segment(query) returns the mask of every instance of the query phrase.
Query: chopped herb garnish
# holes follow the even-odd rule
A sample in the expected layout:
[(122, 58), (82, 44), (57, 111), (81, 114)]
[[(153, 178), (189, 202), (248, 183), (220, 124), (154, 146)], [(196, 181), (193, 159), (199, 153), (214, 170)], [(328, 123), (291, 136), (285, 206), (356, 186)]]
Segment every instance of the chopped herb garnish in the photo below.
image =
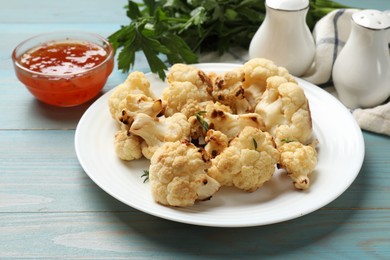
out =
[(256, 151), (258, 147), (258, 146), (257, 142), (253, 137), (253, 141), (255, 149)]
[(208, 129), (209, 131), (209, 126), (207, 122), (203, 119), (202, 115), (206, 113), (206, 111), (200, 111), (195, 113), (196, 118), (201, 125), (207, 133)]
[(145, 178), (144, 179), (143, 183), (147, 182), (149, 179), (149, 171), (147, 170), (142, 171), (145, 173), (141, 175), (141, 178)]
[(281, 139), (281, 141), (286, 143), (295, 142), (295, 140), (290, 140), (292, 139), (284, 138), (286, 139)]

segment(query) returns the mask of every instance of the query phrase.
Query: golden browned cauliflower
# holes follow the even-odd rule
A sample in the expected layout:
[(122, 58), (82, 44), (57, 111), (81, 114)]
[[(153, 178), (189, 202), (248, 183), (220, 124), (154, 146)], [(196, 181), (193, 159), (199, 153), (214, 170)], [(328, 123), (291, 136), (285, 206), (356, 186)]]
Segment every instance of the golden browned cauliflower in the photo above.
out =
[(267, 79), (267, 86), (262, 98), (254, 110), (264, 118), (266, 130), (274, 136), (277, 147), (281, 154), (279, 165), (286, 170), (288, 174), (292, 179), (296, 188), (301, 189), (307, 189), (310, 184), (308, 176), (314, 169), (317, 162), (317, 154), (315, 148), (315, 142), (313, 142), (313, 136), (311, 116), (308, 101), (302, 88), (295, 83), (289, 82), (284, 78), (279, 76), (274, 76)]
[(288, 176), (293, 180), (294, 186), (298, 189), (307, 189), (310, 185), (309, 175), (313, 172), (317, 163), (317, 153), (313, 145), (304, 145), (299, 142), (292, 141), (290, 142), (286, 142), (282, 145), (278, 147), (281, 155), (279, 161), (279, 165), (287, 171)]
[(148, 115), (152, 117), (156, 117), (162, 112), (164, 108), (160, 99), (156, 100), (143, 94), (130, 94), (120, 102), (118, 108), (119, 114), (115, 117), (119, 122), (127, 126), (127, 130), (129, 128), (135, 116), (139, 113), (143, 113)]
[(155, 94), (150, 90), (150, 82), (142, 72), (135, 71), (129, 74), (127, 78), (124, 82), (117, 86), (109, 98), (109, 109), (112, 116), (115, 120), (117, 115), (121, 113), (119, 110), (119, 105), (123, 99), (124, 99), (130, 94), (143, 94), (156, 100)]
[(267, 79), (267, 84), (266, 89), (255, 109), (255, 112), (259, 114), (264, 119), (265, 129), (273, 135), (276, 139), (278, 145), (281, 139), (297, 140), (304, 144), (310, 143), (312, 138), (312, 124), (310, 111), (308, 102), (303, 90), (300, 86), (295, 83), (289, 82), (284, 78), (279, 76), (274, 76)]
[(129, 161), (132, 160), (140, 159), (142, 156), (141, 145), (142, 139), (139, 137), (131, 134), (129, 131), (125, 130), (118, 130), (115, 134), (115, 138), (114, 145), (116, 154), (120, 159)]
[(250, 60), (244, 64), (243, 68), (245, 75), (245, 80), (243, 85), (245, 92), (245, 98), (248, 100), (252, 107), (256, 106), (266, 88), (267, 83), (266, 82), (269, 77), (276, 76), (280, 76), (284, 78), (289, 82), (296, 82), (293, 76), (289, 74), (287, 70), (283, 67), (279, 67), (272, 61), (267, 59), (261, 58), (255, 58)]
[(206, 170), (209, 166), (210, 162), (207, 153), (188, 142), (177, 142), (165, 142), (154, 154), (151, 159), (151, 164), (149, 170), (149, 178), (153, 197), (155, 201), (164, 205), (185, 207), (193, 205), (198, 200), (208, 200), (213, 194), (219, 190), (220, 184), (214, 179), (207, 175)]
[[(191, 116), (190, 112), (194, 111), (188, 108), (192, 105), (197, 105), (201, 102), (203, 98), (197, 87), (192, 83), (188, 81), (184, 82), (175, 81), (171, 83), (163, 90), (162, 99), (166, 105), (165, 110), (165, 116), (170, 116), (178, 112), (185, 112), (187, 117)], [(193, 110), (199, 109), (198, 107)]]
[(246, 126), (250, 126), (261, 129), (264, 129), (264, 123), (262, 118), (257, 113), (253, 113), (239, 114), (240, 115), (230, 113), (213, 105), (209, 104), (206, 107), (206, 113), (204, 116), (204, 120), (207, 121), (210, 130), (211, 129), (218, 130), (225, 134), (230, 139), (236, 137)]
[(208, 129), (207, 129), (205, 129), (205, 125), (199, 122), (199, 119), (204, 121), (207, 125), (207, 128), (208, 128), (208, 123), (205, 118), (206, 110), (206, 109), (210, 110), (212, 109), (221, 110), (225, 112), (230, 113), (232, 112), (230, 107), (222, 104), (218, 102), (208, 101), (204, 101), (206, 102), (199, 103), (190, 107), (191, 106), (187, 106), (184, 108), (189, 110), (185, 113), (192, 113), (188, 120), (191, 126), (191, 135), (190, 135), (192, 140), (197, 140), (200, 138), (205, 137), (206, 133)]
[(193, 66), (178, 63), (173, 65), (169, 71), (167, 79), (170, 84), (177, 81), (180, 82), (189, 82), (193, 84), (197, 87), (201, 97), (201, 101), (205, 101), (212, 100), (212, 97), (210, 95), (212, 88), (212, 84), (210, 78), (202, 71)]
[(205, 150), (210, 154), (212, 158), (214, 158), (221, 153), (224, 149), (228, 147), (229, 141), (228, 137), (224, 134), (222, 132), (211, 129), (209, 130), (208, 130), (206, 135), (205, 138), (205, 144), (206, 142)]
[(212, 81), (213, 85), (212, 93), (213, 99), (221, 103), (230, 107), (235, 114), (241, 114), (251, 112), (252, 108), (248, 101), (245, 97), (244, 92), (243, 83), (245, 79), (244, 72), (241, 67), (224, 73), (220, 75), (216, 75), (212, 77)]
[(242, 130), (239, 136), (232, 140), (229, 146), (213, 159), (212, 160), (212, 166), (208, 169), (208, 174), (219, 182), (222, 186), (233, 186), (251, 193), (256, 190), (272, 177), (275, 171), (275, 166), (279, 159), (279, 153), (275, 146), (272, 136), (266, 132), (262, 132), (260, 129), (252, 127), (247, 127)]
[(162, 145), (166, 142), (173, 142), (177, 141), (188, 140), (190, 135), (190, 124), (187, 120), (187, 118), (184, 114), (180, 113), (173, 114), (171, 117), (161, 117), (155, 118), (145, 114), (139, 112), (134, 118), (134, 120), (129, 130), (133, 134), (138, 136), (142, 138), (143, 142), (141, 144), (142, 153), (146, 158), (150, 159), (156, 150)]

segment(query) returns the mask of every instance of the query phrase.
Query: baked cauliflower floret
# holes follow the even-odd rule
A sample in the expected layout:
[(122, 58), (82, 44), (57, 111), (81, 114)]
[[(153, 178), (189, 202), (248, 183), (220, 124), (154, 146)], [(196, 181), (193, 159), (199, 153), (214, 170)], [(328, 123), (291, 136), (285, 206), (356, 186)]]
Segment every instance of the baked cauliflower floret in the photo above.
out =
[(225, 134), (230, 139), (236, 137), (246, 126), (250, 126), (261, 129), (264, 129), (264, 123), (262, 117), (255, 113), (238, 114), (240, 115), (230, 113), (211, 105), (207, 105), (206, 108), (205, 121), (207, 121), (210, 129), (218, 130)]
[(291, 124), (281, 125), (275, 129), (275, 140), (278, 146), (285, 140), (297, 140), (306, 145), (310, 144), (314, 141), (313, 138), (311, 123), (308, 122), (308, 116), (308, 111), (304, 110), (305, 109), (301, 109), (295, 112), (291, 118)]
[(206, 153), (192, 144), (187, 142), (181, 142), (177, 141), (164, 143), (154, 154), (151, 159), (151, 164), (149, 170), (149, 177), (153, 198), (159, 203), (164, 205), (185, 207), (193, 205), (198, 200), (205, 200), (210, 198), (213, 194), (219, 190), (220, 184), (214, 179), (207, 175), (206, 170), (209, 166), (210, 162)]
[(126, 80), (115, 88), (109, 99), (109, 109), (111, 114), (114, 119), (116, 119), (116, 116), (122, 111), (119, 111), (119, 105), (123, 99), (124, 99), (130, 94), (143, 94), (156, 100), (155, 94), (150, 90), (150, 82), (142, 72), (135, 71), (129, 74)]
[(289, 82), (284, 78), (279, 76), (275, 76), (267, 79), (267, 88), (262, 97), (262, 98), (255, 108), (255, 112), (259, 114), (264, 119), (265, 129), (275, 137), (277, 143), (282, 139), (297, 140), (304, 144), (307, 144), (311, 142), (312, 134), (312, 124), (310, 111), (308, 102), (303, 90), (300, 86), (295, 83)]
[(212, 166), (208, 169), (208, 174), (219, 182), (222, 186), (233, 186), (251, 193), (256, 190), (272, 177), (275, 171), (275, 165), (279, 159), (279, 153), (275, 146), (271, 135), (256, 128), (252, 127), (245, 127), (240, 135), (231, 141), (230, 145), (212, 160)]
[(317, 154), (314, 145), (304, 145), (299, 142), (293, 142), (295, 141), (286, 143), (277, 148), (280, 152), (281, 156), (280, 155), (279, 165), (287, 171), (288, 176), (293, 180), (294, 186), (298, 189), (307, 189), (310, 185), (310, 181), (308, 176), (312, 173), (317, 163)]
[[(198, 89), (193, 83), (189, 82), (182, 82), (177, 81), (170, 83), (168, 87), (163, 90), (162, 99), (166, 104), (165, 113), (166, 116), (170, 116), (178, 112), (184, 112), (188, 113), (192, 112), (187, 105), (188, 104), (195, 105), (202, 101), (202, 96)], [(187, 117), (191, 116), (186, 114)]]
[(138, 113), (134, 118), (134, 120), (129, 130), (133, 134), (140, 137), (144, 140), (141, 145), (142, 153), (146, 158), (150, 159), (156, 150), (165, 142), (172, 142), (184, 140), (188, 140), (190, 135), (190, 124), (187, 120), (187, 118), (184, 114), (180, 113), (173, 114), (171, 117), (162, 117), (154, 118), (148, 115), (142, 113)]
[(129, 131), (125, 130), (118, 130), (115, 134), (115, 139), (114, 143), (115, 151), (118, 157), (123, 160), (134, 160), (139, 159), (142, 157), (141, 146), (142, 139), (139, 137), (131, 134)]
[(168, 74), (167, 79), (170, 84), (176, 81), (181, 82), (189, 82), (195, 85), (198, 89), (200, 93), (201, 99), (200, 101), (205, 101), (212, 100), (212, 97), (210, 95), (212, 88), (212, 84), (210, 79), (203, 71), (196, 68), (196, 67), (184, 64), (179, 63), (173, 65), (170, 70)]
[(276, 76), (280, 76), (284, 78), (290, 82), (296, 82), (293, 76), (289, 74), (287, 70), (283, 67), (279, 67), (272, 61), (267, 59), (261, 58), (255, 58), (250, 60), (244, 64), (243, 68), (245, 75), (245, 80), (243, 85), (245, 92), (245, 96), (248, 100), (252, 107), (255, 107), (262, 95), (266, 89), (267, 82), (266, 82), (269, 77)]
[(118, 108), (119, 113), (116, 117), (117, 120), (123, 124), (129, 127), (131, 124), (135, 116), (139, 113), (143, 113), (148, 115), (152, 117), (156, 117), (162, 112), (164, 108), (160, 99), (156, 100), (143, 94), (130, 94), (120, 102)]
[[(199, 121), (199, 119), (205, 121), (208, 127), (208, 123), (205, 118), (206, 110), (206, 109), (210, 110), (212, 109), (221, 110), (225, 112), (230, 113), (232, 112), (230, 107), (222, 104), (218, 102), (209, 101), (205, 101), (205, 102), (200, 103), (199, 102), (197, 106), (193, 105), (192, 110), (187, 112), (187, 113), (191, 112), (192, 114), (193, 115), (188, 118), (188, 120), (191, 126), (191, 138), (192, 140), (196, 140), (202, 137), (205, 137), (207, 131), (204, 126)], [(193, 109), (197, 108), (197, 110)]]
[(224, 149), (228, 147), (229, 141), (228, 137), (224, 134), (222, 132), (211, 129), (209, 131), (208, 129), (205, 139), (205, 144), (206, 142), (205, 150), (214, 158), (221, 153)]
[(234, 113), (239, 114), (250, 112), (252, 108), (247, 99), (245, 99), (243, 84), (245, 77), (244, 72), (241, 68), (237, 68), (239, 69), (232, 70), (220, 75), (213, 77), (213, 88), (212, 93), (213, 99), (221, 103), (231, 107)]

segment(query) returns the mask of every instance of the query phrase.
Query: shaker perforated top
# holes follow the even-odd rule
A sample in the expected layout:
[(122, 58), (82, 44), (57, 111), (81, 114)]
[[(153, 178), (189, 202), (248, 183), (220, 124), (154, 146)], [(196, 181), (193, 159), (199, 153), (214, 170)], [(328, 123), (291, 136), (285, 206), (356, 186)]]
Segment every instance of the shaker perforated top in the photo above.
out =
[(352, 16), (353, 21), (357, 24), (364, 27), (371, 29), (377, 30), (381, 30), (390, 28), (390, 16), (380, 11), (367, 9), (369, 10), (364, 10), (356, 12)]

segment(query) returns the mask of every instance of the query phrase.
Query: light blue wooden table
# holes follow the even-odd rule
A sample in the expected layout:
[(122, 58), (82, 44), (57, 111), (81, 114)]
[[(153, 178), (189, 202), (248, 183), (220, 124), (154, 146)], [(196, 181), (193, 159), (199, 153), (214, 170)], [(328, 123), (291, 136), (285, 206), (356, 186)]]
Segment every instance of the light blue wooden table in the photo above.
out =
[[(107, 36), (128, 22), (122, 7), (126, 4), (126, 0), (108, 1), (101, 0), (89, 1), (16, 0), (12, 1), (1, 0), (0, 5), (0, 259), (18, 258), (49, 259), (63, 258), (74, 259), (81, 258), (104, 259), (131, 258), (135, 259), (236, 258), (325, 259), (390, 259), (390, 137), (364, 132), (366, 154), (363, 166), (357, 179), (348, 190), (332, 203), (309, 215), (293, 220), (268, 226), (228, 229), (195, 226), (173, 222), (145, 214), (121, 203), (107, 194), (91, 181), (79, 164), (74, 149), (74, 137), (76, 125), (81, 116), (91, 103), (73, 108), (54, 108), (36, 101), (15, 77), (11, 59), (11, 51), (22, 40), (39, 33), (60, 30), (84, 30)], [(344, 0), (345, 3), (367, 8), (390, 9), (390, 0), (362, 1)], [(115, 69), (103, 92), (108, 91), (125, 79), (125, 75)], [(136, 69), (148, 72), (145, 62), (141, 57)]]

